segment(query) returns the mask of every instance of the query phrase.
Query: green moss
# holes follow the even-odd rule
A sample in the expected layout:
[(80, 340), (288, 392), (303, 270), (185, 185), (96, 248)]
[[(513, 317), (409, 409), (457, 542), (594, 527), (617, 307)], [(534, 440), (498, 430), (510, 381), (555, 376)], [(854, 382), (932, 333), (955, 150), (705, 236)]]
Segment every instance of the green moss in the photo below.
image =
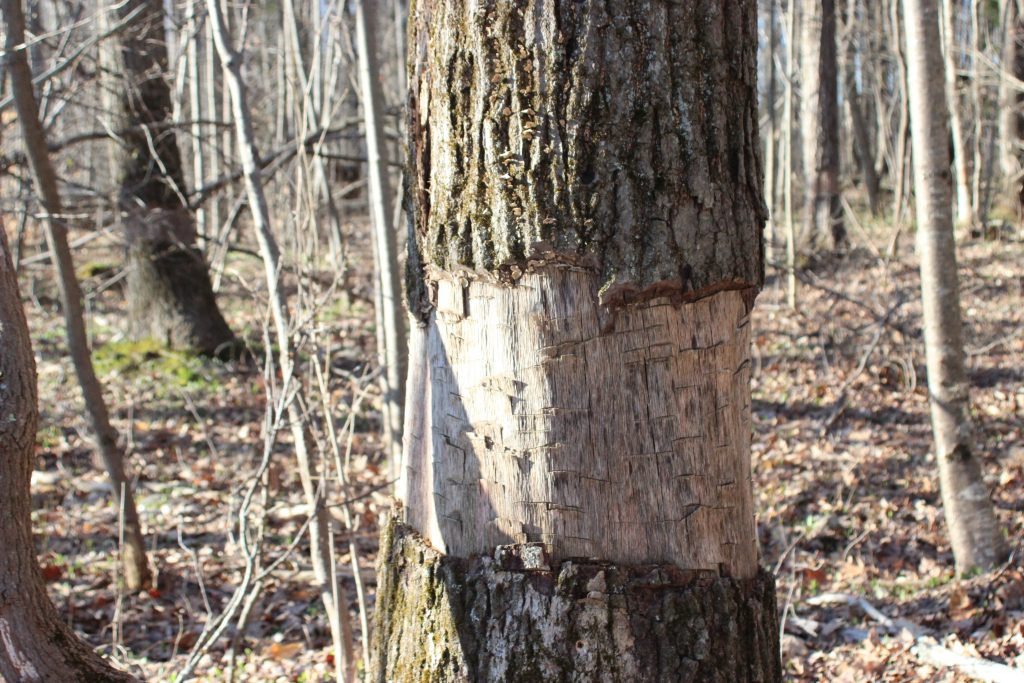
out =
[(99, 375), (114, 375), (125, 377), (150, 376), (160, 380), (154, 385), (158, 391), (177, 388), (206, 389), (217, 385), (214, 377), (210, 372), (210, 361), (182, 352), (167, 349), (156, 339), (144, 338), (139, 340), (110, 342), (96, 349), (93, 354), (94, 365)]

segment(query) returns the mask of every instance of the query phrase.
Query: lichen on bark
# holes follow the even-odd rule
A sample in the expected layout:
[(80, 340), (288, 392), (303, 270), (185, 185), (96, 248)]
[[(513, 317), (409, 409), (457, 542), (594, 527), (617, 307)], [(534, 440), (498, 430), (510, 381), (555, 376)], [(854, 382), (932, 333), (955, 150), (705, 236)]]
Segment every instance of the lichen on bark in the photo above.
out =
[(515, 552), (498, 553), (503, 558), (480, 557), (465, 559), (442, 555), (427, 545), (419, 535), (392, 516), (385, 525), (381, 541), (375, 642), (372, 658), (374, 681), (462, 682), (659, 681), (691, 681), (731, 683), (781, 680), (773, 580), (766, 572), (745, 581), (702, 572), (685, 572), (671, 565), (622, 566), (590, 560), (568, 560), (550, 569), (526, 569), (505, 559), (519, 557)]
[(460, 267), (513, 279), (533, 259), (587, 264), (601, 275), (604, 302), (644, 300), (648, 290), (697, 292), (707, 289), (759, 287), (763, 279), (761, 227), (766, 214), (760, 191), (755, 84), (756, 15), (750, 1), (669, 3), (662, 0), (560, 2), (556, 0), (449, 2), (421, 0), (413, 17), (413, 40), (410, 143), (413, 184), (411, 202), (422, 261), (450, 271)]

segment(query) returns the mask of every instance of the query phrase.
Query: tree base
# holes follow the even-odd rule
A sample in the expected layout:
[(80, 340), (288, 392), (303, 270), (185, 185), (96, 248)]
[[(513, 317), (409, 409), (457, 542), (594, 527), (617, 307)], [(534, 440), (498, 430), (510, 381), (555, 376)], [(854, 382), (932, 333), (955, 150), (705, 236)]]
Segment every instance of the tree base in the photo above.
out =
[(762, 570), (754, 579), (739, 580), (703, 572), (685, 572), (671, 565), (622, 566), (590, 560), (566, 560), (552, 570), (546, 563), (541, 543), (500, 546), (494, 556), (465, 559), (442, 555), (393, 515), (382, 530), (372, 667), (376, 681), (484, 682), (627, 681), (775, 682), (782, 680), (774, 579)]

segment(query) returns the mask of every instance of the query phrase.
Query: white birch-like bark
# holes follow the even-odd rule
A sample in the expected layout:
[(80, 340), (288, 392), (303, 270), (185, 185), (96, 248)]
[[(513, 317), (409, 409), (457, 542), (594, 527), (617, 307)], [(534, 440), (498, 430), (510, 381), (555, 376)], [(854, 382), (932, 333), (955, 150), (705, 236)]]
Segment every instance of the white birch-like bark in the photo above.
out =
[(944, 510), (957, 567), (960, 573), (976, 568), (990, 568), (1005, 558), (1007, 549), (983, 479), (980, 463), (971, 446), (968, 413), (969, 385), (965, 368), (957, 270), (951, 208), (948, 144), (948, 126), (944, 94), (936, 77), (944, 67), (940, 50), (938, 7), (929, 0), (903, 0), (908, 58), (908, 87), (912, 117), (912, 137), (917, 217), (917, 245), (920, 261), (925, 341), (932, 423)]

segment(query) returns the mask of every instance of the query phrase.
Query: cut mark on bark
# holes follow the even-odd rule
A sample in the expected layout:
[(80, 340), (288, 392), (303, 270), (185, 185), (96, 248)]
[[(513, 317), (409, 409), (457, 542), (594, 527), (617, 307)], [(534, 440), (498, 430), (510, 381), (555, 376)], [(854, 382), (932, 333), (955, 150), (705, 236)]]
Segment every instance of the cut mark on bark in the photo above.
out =
[(17, 647), (12, 636), (10, 623), (4, 618), (0, 616), (0, 642), (3, 643), (4, 649), (11, 664), (19, 673), (22, 681), (35, 681), (42, 679), (31, 661), (26, 658)]

